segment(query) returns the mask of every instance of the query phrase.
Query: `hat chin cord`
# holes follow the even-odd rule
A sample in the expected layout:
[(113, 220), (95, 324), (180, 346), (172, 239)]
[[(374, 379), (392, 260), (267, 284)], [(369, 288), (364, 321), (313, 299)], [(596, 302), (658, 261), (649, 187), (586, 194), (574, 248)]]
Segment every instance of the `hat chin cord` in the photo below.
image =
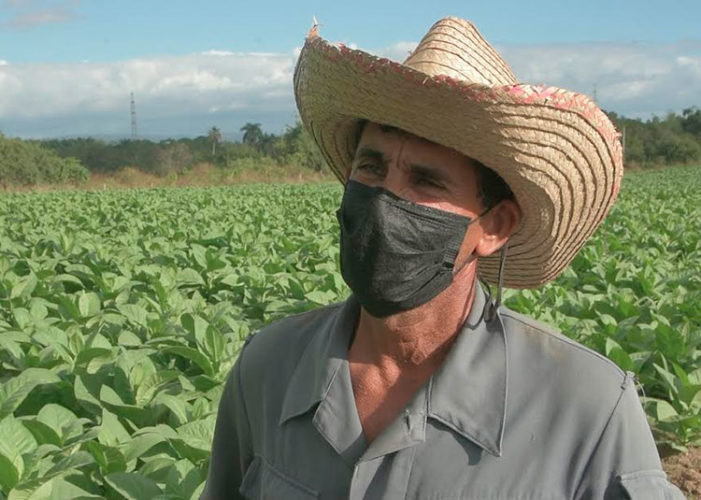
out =
[(503, 282), (505, 265), (509, 242), (508, 241), (501, 247), (500, 252), (499, 265), (497, 281), (496, 301), (492, 299), (492, 291), (490, 285), (481, 279), (480, 280), (483, 285), (487, 288), (488, 296), (487, 306), (485, 308), (484, 317), (485, 321), (489, 322), (496, 318), (497, 311), (501, 304), (503, 293)]

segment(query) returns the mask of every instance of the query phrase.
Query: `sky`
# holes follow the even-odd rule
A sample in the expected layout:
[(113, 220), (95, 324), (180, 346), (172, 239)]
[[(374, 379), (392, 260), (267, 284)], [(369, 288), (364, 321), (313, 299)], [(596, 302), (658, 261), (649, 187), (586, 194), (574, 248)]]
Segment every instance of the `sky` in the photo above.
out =
[(247, 122), (260, 123), (265, 131), (279, 133), (297, 120), (291, 81), (295, 62), (314, 16), (320, 24), (320, 33), (326, 39), (402, 61), (434, 22), (447, 14), (470, 19), (506, 59), (521, 82), (553, 85), (592, 95), (603, 108), (630, 117), (647, 119), (701, 104), (701, 0), (658, 0), (518, 1), (358, 1), (354, 2), (193, 0), (0, 0), (0, 133), (25, 138), (89, 136), (120, 139), (131, 135), (130, 94), (134, 93), (139, 137), (158, 138), (204, 135), (213, 125), (220, 128), (225, 138), (240, 138), (240, 128)]

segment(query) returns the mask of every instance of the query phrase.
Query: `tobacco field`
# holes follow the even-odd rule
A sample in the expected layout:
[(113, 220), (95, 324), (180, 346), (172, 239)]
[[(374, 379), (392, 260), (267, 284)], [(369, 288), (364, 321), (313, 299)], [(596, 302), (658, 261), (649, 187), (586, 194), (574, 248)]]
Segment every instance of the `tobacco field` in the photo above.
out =
[[(206, 476), (212, 435), (222, 384), (248, 334), (283, 316), (344, 299), (349, 293), (338, 271), (338, 232), (335, 212), (343, 192), (339, 185), (255, 185), (218, 188), (147, 189), (0, 194), (0, 499), (65, 499), (70, 498), (197, 499)], [(659, 443), (678, 448), (701, 444), (701, 166), (627, 174), (617, 205), (570, 267), (553, 283), (534, 291), (506, 292), (506, 305), (550, 324), (637, 374), (645, 407)]]

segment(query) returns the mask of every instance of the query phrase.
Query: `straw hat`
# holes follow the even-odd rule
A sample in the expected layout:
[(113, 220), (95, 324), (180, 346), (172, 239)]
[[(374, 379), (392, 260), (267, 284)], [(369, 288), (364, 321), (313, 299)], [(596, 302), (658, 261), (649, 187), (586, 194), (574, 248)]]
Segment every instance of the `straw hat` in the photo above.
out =
[[(294, 78), (295, 97), (302, 121), (315, 140), (335, 174), (343, 181), (346, 168), (350, 165), (357, 145), (359, 122), (365, 120), (393, 126), (448, 147), (477, 160), (497, 172), (510, 186), (523, 212), (521, 225), (511, 237), (504, 275), (504, 286), (515, 288), (532, 288), (553, 279), (567, 266), (610, 209), (617, 196), (622, 176), (622, 151), (617, 132), (608, 118), (589, 97), (559, 88), (519, 83), (507, 64), (468, 20), (445, 18), (434, 24), (412, 54), (402, 64), (323, 40), (312, 28), (298, 60)], [(480, 259), (480, 273), (487, 282), (497, 283), (498, 254)]]

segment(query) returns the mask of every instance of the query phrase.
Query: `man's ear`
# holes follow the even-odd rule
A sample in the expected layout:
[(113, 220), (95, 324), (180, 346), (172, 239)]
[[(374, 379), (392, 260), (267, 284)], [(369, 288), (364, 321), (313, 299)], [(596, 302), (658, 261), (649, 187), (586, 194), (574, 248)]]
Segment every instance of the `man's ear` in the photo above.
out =
[(500, 202), (480, 218), (480, 223), (483, 233), (475, 248), (475, 254), (480, 257), (486, 257), (498, 251), (506, 242), (520, 224), (522, 214), (519, 205), (513, 200), (507, 199)]

